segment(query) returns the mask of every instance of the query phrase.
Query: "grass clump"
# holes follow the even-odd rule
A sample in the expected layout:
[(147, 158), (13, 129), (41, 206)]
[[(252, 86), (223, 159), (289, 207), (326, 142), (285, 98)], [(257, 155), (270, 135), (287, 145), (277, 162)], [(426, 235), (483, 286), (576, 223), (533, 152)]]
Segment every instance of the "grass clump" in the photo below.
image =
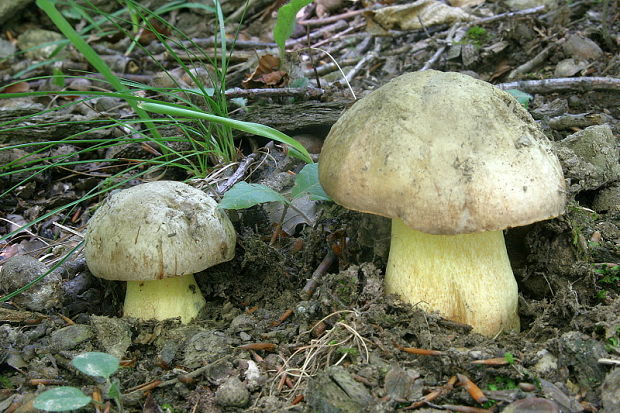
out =
[[(0, 202), (17, 202), (16, 196), (26, 189), (40, 191), (44, 183), (77, 175), (90, 180), (77, 199), (42, 210), (25, 225), (0, 236), (0, 242), (14, 241), (16, 236), (33, 227), (38, 228), (52, 218), (66, 224), (78, 211), (89, 208), (104, 197), (107, 192), (130, 185), (136, 180), (204, 178), (236, 162), (241, 153), (232, 132), (238, 130), (284, 143), (290, 148), (290, 154), (309, 163), (313, 162), (304, 147), (284, 133), (264, 125), (231, 119), (229, 115), (229, 100), (226, 95), (230, 56), (240, 25), (229, 37), (225, 17), (219, 0), (214, 0), (211, 5), (175, 0), (152, 11), (133, 0), (124, 0), (118, 10), (112, 13), (105, 13), (90, 2), (37, 0), (37, 4), (67, 39), (54, 42), (56, 49), (45, 62), (36, 62), (16, 75), (15, 80), (4, 89), (24, 83), (42, 83), (51, 89), (0, 94), (0, 99), (30, 99), (37, 111), (26, 111), (12, 119), (0, 122), (0, 137), (28, 136), (28, 128), (46, 128), (60, 136), (41, 141), (17, 141), (0, 147)], [(114, 71), (87, 41), (88, 37), (102, 38), (119, 34), (129, 39), (125, 55), (138, 50), (159, 70), (159, 83), (130, 80)], [(205, 54), (204, 48), (163, 19), (162, 15), (178, 8), (202, 8), (211, 14), (214, 24), (214, 45), (211, 54)], [(82, 54), (95, 72), (67, 72), (52, 66), (60, 52), (70, 45)], [(176, 69), (171, 70), (139, 38), (145, 32), (151, 33)], [(93, 109), (92, 116), (82, 116), (74, 120), (66, 114), (75, 113), (77, 105)], [(68, 90), (72, 81), (88, 81), (93, 86), (86, 90)], [(118, 104), (117, 110), (98, 109), (98, 104), (105, 99)], [(49, 75), (22, 79), (34, 70), (49, 70)], [(77, 30), (81, 25), (68, 21), (76, 18), (84, 22), (83, 28)], [(6, 301), (20, 291), (16, 291), (0, 299)], [(67, 153), (60, 149), (73, 148)]]

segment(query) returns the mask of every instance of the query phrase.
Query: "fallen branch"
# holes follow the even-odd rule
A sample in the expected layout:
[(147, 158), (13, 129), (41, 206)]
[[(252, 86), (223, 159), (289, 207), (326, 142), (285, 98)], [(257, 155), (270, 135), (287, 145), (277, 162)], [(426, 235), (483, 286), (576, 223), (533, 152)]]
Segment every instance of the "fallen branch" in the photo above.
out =
[(300, 293), (301, 298), (304, 300), (308, 300), (314, 293), (319, 283), (319, 279), (324, 275), (331, 266), (335, 260), (336, 256), (333, 251), (330, 250), (323, 259), (317, 268), (313, 273), (311, 277), (307, 282)]
[(536, 93), (545, 94), (565, 91), (574, 92), (601, 91), (611, 90), (620, 91), (620, 79), (607, 77), (582, 77), (580, 78), (560, 78), (536, 80), (519, 81), (497, 84), (495, 86), (503, 90), (512, 89), (517, 89), (529, 93)]
[(285, 97), (308, 98), (318, 98), (326, 92), (323, 89), (311, 87), (306, 87), (302, 88), (275, 88), (253, 89), (232, 88), (225, 91), (225, 95), (229, 98), (244, 97), (250, 98), (263, 97)]
[(326, 24), (332, 23), (341, 20), (346, 20), (369, 11), (373, 10), (375, 8), (366, 8), (368, 9), (363, 9), (351, 11), (336, 15), (322, 18), (315, 19), (303, 20), (298, 21), (298, 24), (311, 27), (320, 26)]
[(239, 181), (242, 180), (246, 172), (249, 167), (254, 161), (257, 155), (256, 152), (249, 155), (241, 161), (239, 165), (233, 174), (221, 185), (217, 185), (216, 192), (221, 195), (223, 194)]
[(601, 113), (582, 113), (578, 114), (568, 114), (550, 118), (548, 122), (550, 128), (557, 130), (564, 130), (574, 128), (584, 128), (595, 125), (600, 125), (610, 121), (609, 117)]
[(477, 25), (484, 24), (494, 22), (501, 19), (507, 18), (524, 16), (541, 12), (545, 10), (545, 6), (538, 6), (532, 8), (515, 11), (508, 12), (499, 14), (494, 16), (483, 18), (474, 21), (470, 24)]
[(449, 46), (453, 43), (459, 42), (465, 36), (466, 32), (465, 30), (458, 30), (462, 27), (458, 24), (454, 24), (446, 36), (445, 45), (440, 47), (433, 55), (424, 65), (419, 71), (430, 70), (432, 67)]
[(543, 64), (551, 52), (554, 47), (555, 49), (555, 44), (551, 44), (545, 48), (530, 60), (523, 64), (512, 70), (508, 76), (508, 79), (514, 79), (517, 75), (531, 72), (534, 68)]

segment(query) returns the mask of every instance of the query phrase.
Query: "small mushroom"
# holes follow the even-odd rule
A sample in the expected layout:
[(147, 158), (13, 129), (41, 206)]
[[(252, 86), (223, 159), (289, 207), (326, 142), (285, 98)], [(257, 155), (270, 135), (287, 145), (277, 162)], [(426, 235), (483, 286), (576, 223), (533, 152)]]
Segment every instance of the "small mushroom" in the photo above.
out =
[(400, 76), (354, 104), (332, 127), (321, 152), (319, 166), (320, 181), (328, 194), (338, 203), (351, 209), (392, 218), (391, 248), (385, 278), (386, 291), (400, 296), (403, 300), (426, 309), (440, 312), (444, 317), (472, 325), (475, 331), (488, 335), (520, 328), (517, 310), (518, 292), (506, 250), (502, 230), (558, 216), (563, 212), (565, 204), (565, 186), (561, 166), (548, 140), (525, 109), (511, 96), (487, 83), (461, 74), (429, 70)]
[(230, 260), (234, 255), (236, 236), (233, 226), (224, 212), (217, 208), (217, 203), (203, 192), (184, 183), (169, 181), (159, 181), (139, 185), (113, 194), (95, 213), (89, 223), (85, 239), (84, 251), (88, 267), (95, 276), (105, 279), (127, 281), (127, 286), (124, 307), (124, 316), (145, 319), (163, 319), (179, 317), (183, 323), (191, 322), (205, 305), (205, 300), (197, 285), (193, 274), (220, 263)]

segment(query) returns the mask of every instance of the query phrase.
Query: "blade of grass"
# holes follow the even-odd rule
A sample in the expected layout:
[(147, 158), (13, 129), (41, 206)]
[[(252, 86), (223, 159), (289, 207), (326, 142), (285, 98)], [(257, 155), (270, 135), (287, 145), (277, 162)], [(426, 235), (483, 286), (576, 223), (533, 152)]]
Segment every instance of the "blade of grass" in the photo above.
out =
[(217, 116), (193, 109), (170, 104), (142, 102), (138, 105), (146, 111), (163, 114), (175, 117), (186, 117), (196, 119), (200, 119), (227, 125), (238, 130), (271, 139), (289, 145), (291, 149), (291, 154), (301, 160), (307, 163), (313, 163), (312, 159), (307, 151), (299, 142), (285, 134), (275, 129), (265, 125), (251, 122), (246, 122), (234, 119)]
[[(128, 90), (114, 74), (107, 64), (103, 61), (90, 45), (77, 33), (69, 23), (56, 8), (54, 4), (49, 0), (37, 0), (36, 3), (48, 16), (57, 27), (84, 56), (95, 69), (104, 76), (109, 83), (119, 92), (128, 92)], [(127, 100), (128, 103), (136, 113), (140, 119), (142, 119), (153, 137), (160, 137), (159, 131), (155, 128), (146, 112), (139, 108), (134, 100)]]

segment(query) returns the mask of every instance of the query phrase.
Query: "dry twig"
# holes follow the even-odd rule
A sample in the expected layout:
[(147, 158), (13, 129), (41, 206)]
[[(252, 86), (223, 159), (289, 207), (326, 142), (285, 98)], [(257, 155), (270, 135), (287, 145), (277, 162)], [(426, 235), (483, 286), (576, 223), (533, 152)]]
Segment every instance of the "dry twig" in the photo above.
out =
[(562, 92), (578, 92), (599, 91), (612, 90), (616, 91), (620, 90), (620, 79), (608, 77), (583, 77), (579, 78), (560, 78), (536, 80), (528, 80), (503, 83), (494, 85), (503, 90), (512, 89), (517, 89), (529, 93), (537, 93), (544, 94)]

